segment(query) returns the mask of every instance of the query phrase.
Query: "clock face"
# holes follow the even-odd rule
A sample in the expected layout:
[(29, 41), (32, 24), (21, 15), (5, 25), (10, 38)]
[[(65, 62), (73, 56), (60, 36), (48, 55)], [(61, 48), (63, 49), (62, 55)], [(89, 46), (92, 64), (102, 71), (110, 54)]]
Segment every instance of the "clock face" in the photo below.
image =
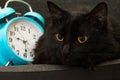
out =
[(37, 25), (36, 25), (33, 23), (29, 21), (25, 20), (18, 20), (16, 21), (10, 25), (8, 32), (8, 40), (11, 47), (15, 53), (19, 56), (28, 60), (33, 60), (34, 56), (34, 54), (33, 50), (35, 46), (36, 42), (43, 33), (43, 31), (38, 28)]

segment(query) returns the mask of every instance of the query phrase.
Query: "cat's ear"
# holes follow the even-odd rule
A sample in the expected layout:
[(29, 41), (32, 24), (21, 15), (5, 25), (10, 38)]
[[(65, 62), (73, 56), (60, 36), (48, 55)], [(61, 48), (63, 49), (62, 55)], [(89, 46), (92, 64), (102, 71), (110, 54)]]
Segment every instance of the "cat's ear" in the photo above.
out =
[(92, 21), (97, 20), (103, 23), (107, 21), (108, 8), (106, 3), (104, 2), (99, 3), (89, 14), (89, 17)]
[(50, 1), (47, 1), (48, 8), (51, 15), (53, 19), (58, 19), (62, 17), (62, 14), (63, 10), (57, 6), (57, 5)]

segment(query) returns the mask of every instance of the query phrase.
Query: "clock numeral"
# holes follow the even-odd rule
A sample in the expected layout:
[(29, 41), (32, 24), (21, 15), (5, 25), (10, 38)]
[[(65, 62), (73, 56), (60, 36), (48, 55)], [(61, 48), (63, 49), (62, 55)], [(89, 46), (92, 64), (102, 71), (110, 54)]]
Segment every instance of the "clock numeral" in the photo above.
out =
[(11, 48), (15, 50), (15, 46), (14, 45), (10, 46), (13, 47)]
[(22, 31), (26, 31), (25, 26), (20, 26), (20, 27)]
[(24, 58), (27, 58), (27, 53), (25, 53), (23, 54)]
[(9, 37), (9, 42), (12, 42), (13, 41), (11, 37)]
[(34, 57), (34, 55), (31, 51), (30, 53), (30, 56), (33, 57)]
[(14, 31), (17, 31), (18, 33), (19, 29), (19, 28), (14, 26)]
[(20, 52), (20, 51), (18, 50), (16, 51), (19, 56)]
[(15, 34), (15, 32), (14, 31), (10, 31), (10, 36), (14, 36)]

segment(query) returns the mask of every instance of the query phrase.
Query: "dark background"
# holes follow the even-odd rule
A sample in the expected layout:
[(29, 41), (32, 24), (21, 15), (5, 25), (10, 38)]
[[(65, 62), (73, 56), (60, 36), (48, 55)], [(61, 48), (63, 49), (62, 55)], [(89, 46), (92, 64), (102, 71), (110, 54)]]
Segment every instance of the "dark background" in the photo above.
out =
[[(86, 6), (84, 7), (90, 7), (90, 9), (94, 7), (100, 2), (104, 2), (103, 1), (107, 3), (108, 4), (109, 14), (111, 14), (113, 16), (118, 18), (119, 20), (120, 16), (120, 0), (23, 0), (27, 2), (32, 6), (33, 10), (43, 15), (45, 18), (49, 16), (49, 13), (47, 7), (47, 3), (45, 2), (50, 1), (51, 1), (55, 3), (60, 6), (60, 7), (70, 11), (80, 10), (79, 9), (82, 5), (82, 7)], [(10, 3), (9, 6), (15, 8), (16, 10), (16, 11), (24, 13), (29, 10), (28, 9), (25, 5), (24, 5), (20, 3), (17, 3), (13, 2), (15, 3)], [(5, 4), (5, 2), (8, 0), (0, 0), (0, 6), (3, 8)]]
[[(18, 73), (11, 73), (11, 72), (7, 73), (0, 73), (0, 80), (28, 80), (26, 79), (33, 80), (120, 80), (120, 64), (116, 65), (112, 65), (104, 66), (98, 68), (97, 71), (84, 70), (79, 68), (78, 69), (74, 69), (58, 71), (39, 71), (41, 70), (40, 69), (33, 65), (30, 65), (31, 67), (30, 69), (36, 70), (39, 69), (39, 70), (34, 72), (35, 71), (29, 72), (30, 71), (22, 73), (22, 70), (26, 69), (25, 67), (28, 67), (29, 70), (29, 65), (28, 65), (24, 67), (24, 66), (18, 68), (12, 67), (1, 67), (0, 69), (4, 71), (6, 70), (10, 71), (11, 68), (14, 69), (12, 72), (19, 70), (17, 69), (21, 69), (21, 71)], [(105, 1), (108, 5), (109, 10), (109, 14), (113, 16), (116, 20), (120, 21), (120, 0), (50, 0), (48, 1), (52, 1), (58, 5), (62, 8), (66, 8), (65, 9), (70, 11), (79, 10), (79, 7), (82, 6), (89, 7), (91, 9), (100, 2)], [(23, 0), (29, 3), (32, 6), (33, 10), (41, 14), (46, 18), (50, 15), (49, 14), (46, 2), (47, 1), (49, 0)], [(10, 6), (16, 9), (17, 12), (25, 13), (25, 12), (29, 11), (27, 7), (25, 5), (18, 3), (10, 3), (9, 7)], [(7, 0), (0, 0), (0, 6), (3, 8)], [(45, 65), (41, 66), (44, 67), (44, 66)], [(47, 69), (49, 68), (48, 66)]]

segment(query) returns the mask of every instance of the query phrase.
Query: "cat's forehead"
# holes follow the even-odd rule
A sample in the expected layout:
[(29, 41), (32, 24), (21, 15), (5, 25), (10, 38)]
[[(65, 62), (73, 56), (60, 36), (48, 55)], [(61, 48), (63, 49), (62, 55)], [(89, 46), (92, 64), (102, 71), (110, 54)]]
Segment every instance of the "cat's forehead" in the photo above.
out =
[(72, 15), (71, 19), (70, 17), (71, 22), (70, 20), (71, 25), (81, 25), (82, 23), (83, 22), (84, 22), (85, 17), (84, 16), (79, 14), (80, 15)]
[(72, 34), (77, 33), (78, 33), (81, 25), (83, 21), (83, 16), (81, 15), (71, 15), (71, 16), (64, 20), (65, 21), (63, 25), (61, 25), (61, 29), (59, 29), (60, 32), (64, 34), (69, 33), (67, 34), (71, 34), (72, 31)]
[[(92, 23), (88, 23), (90, 22), (86, 19), (86, 15), (84, 14), (81, 14), (77, 15), (72, 15), (69, 19), (68, 23), (66, 24), (68, 25), (67, 28), (68, 26), (67, 30), (68, 28), (72, 30), (70, 32), (74, 33), (79, 34), (83, 33), (84, 35), (84, 33), (87, 34), (88, 34), (88, 32), (92, 31), (92, 26), (91, 28)], [(65, 25), (65, 27), (66, 27), (66, 26)]]
[[(77, 15), (73, 15), (70, 20), (69, 23), (69, 25), (72, 29), (72, 27), (78, 29), (79, 30), (84, 28), (88, 26), (89, 24), (87, 20), (86, 21), (86, 16), (84, 14), (81, 14)], [(74, 29), (73, 28), (73, 30), (74, 30)]]

